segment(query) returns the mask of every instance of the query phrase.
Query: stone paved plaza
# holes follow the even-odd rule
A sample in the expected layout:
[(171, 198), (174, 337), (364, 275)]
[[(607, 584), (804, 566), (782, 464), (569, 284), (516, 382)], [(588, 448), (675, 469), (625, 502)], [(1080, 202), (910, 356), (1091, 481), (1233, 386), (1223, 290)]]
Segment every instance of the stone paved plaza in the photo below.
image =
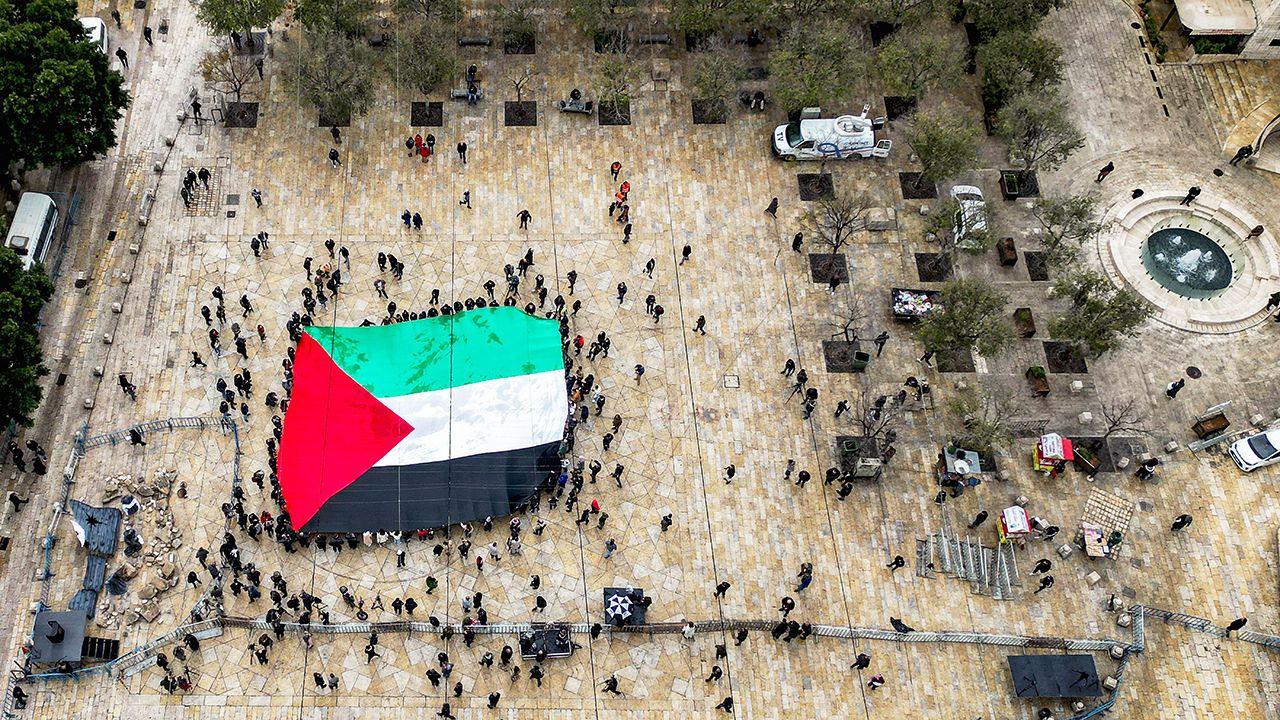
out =
[[(161, 0), (140, 11), (121, 6), (125, 28), (111, 27), (111, 44), (130, 50), (133, 105), (122, 124), (120, 145), (109, 157), (48, 177), (49, 189), (78, 192), (82, 202), (44, 328), (50, 385), (33, 436), (51, 450), (51, 475), (15, 475), (9, 486), (33, 499), (18, 515), (5, 508), (3, 645), (14, 658), (30, 632), (43, 537), (62, 489), (57, 478), (83, 422), (92, 436), (155, 419), (217, 415), (215, 379), (249, 367), (257, 386), (251, 419), (239, 423), (241, 476), (266, 469), (271, 413), (260, 397), (281, 387), (287, 316), (299, 307), (305, 256), (326, 262), (325, 239), (350, 250), (349, 285), (323, 311), (326, 323), (352, 325), (384, 315), (371, 283), (382, 276), (399, 308), (425, 311), (433, 288), (448, 300), (475, 296), (530, 247), (554, 297), (577, 271), (575, 333), (613, 337), (611, 354), (586, 365), (604, 385), (606, 411), (580, 431), (577, 452), (607, 468), (582, 494), (610, 515), (605, 529), (576, 525), (563, 506), (542, 511), (547, 531), (483, 570), (412, 541), (404, 569), (388, 547), (285, 553), (276, 542), (240, 540), (246, 559), (323, 599), (337, 624), (356, 621), (338, 589), (388, 605), (370, 620), (389, 623), (393, 598), (414, 596), (419, 620), (462, 621), (461, 598), (482, 591), (491, 623), (600, 621), (604, 586), (640, 585), (654, 597), (650, 623), (776, 620), (782, 596), (797, 598), (796, 618), (820, 626), (884, 630), (898, 617), (918, 630), (1131, 642), (1107, 599), (1227, 622), (1248, 616), (1250, 631), (1280, 633), (1275, 467), (1243, 475), (1220, 449), (1190, 454), (1191, 425), (1205, 409), (1227, 401), (1234, 428), (1280, 413), (1274, 325), (1263, 314), (1234, 334), (1196, 333), (1151, 321), (1139, 337), (1076, 374), (1051, 374), (1048, 398), (1031, 398), (1022, 371), (1044, 362), (1047, 319), (1063, 307), (1019, 264), (1000, 268), (993, 253), (961, 258), (956, 274), (992, 283), (1043, 318), (1039, 334), (967, 373), (941, 373), (916, 363), (923, 348), (889, 313), (889, 287), (921, 287), (914, 253), (931, 252), (918, 200), (902, 200), (896, 173), (918, 169), (897, 126), (890, 158), (828, 164), (835, 183), (896, 211), (896, 229), (861, 233), (845, 251), (851, 281), (830, 293), (789, 244), (803, 217), (796, 175), (816, 168), (773, 160), (765, 141), (782, 114), (735, 111), (727, 125), (692, 125), (686, 79), (697, 57), (669, 47), (670, 81), (645, 81), (629, 127), (605, 127), (552, 106), (591, 75), (589, 41), (549, 18), (534, 56), (505, 56), (499, 47), (463, 50), (491, 81), (478, 106), (445, 99), (436, 155), (426, 164), (405, 155), (414, 91), (384, 86), (372, 111), (343, 130), (340, 167), (329, 166), (330, 132), (298, 103), (268, 57), (256, 129), (177, 122), (209, 38), (188, 3)], [(784, 644), (755, 629), (739, 647), (729, 632), (575, 635), (583, 649), (545, 664), (542, 686), (477, 661), (516, 638), (482, 633), (472, 649), (430, 633), (384, 633), (376, 661), (364, 663), (365, 634), (315, 634), (312, 649), (290, 632), (258, 666), (247, 648), (263, 631), (229, 626), (191, 658), (192, 691), (166, 694), (158, 669), (23, 684), (32, 700), (23, 714), (38, 718), (399, 718), (434, 713), (448, 700), (458, 717), (715, 717), (725, 695), (744, 718), (1032, 718), (1041, 706), (1070, 718), (1066, 703), (1015, 699), (1005, 655), (1056, 652), (974, 644), (813, 637)], [(1161, 66), (1150, 75), (1129, 6), (1114, 0), (1073, 0), (1046, 22), (1067, 51), (1066, 93), (1088, 140), (1061, 171), (1040, 177), (1045, 194), (1097, 191), (1107, 211), (1129, 202), (1131, 189), (1178, 194), (1194, 183), (1264, 224), (1274, 255), (1280, 193), (1276, 176), (1230, 165), (1229, 132), (1197, 66)], [(183, 583), (199, 546), (217, 551), (236, 449), (232, 436), (213, 428), (149, 433), (147, 446), (104, 445), (80, 458), (70, 496), (97, 505), (123, 485), (164, 472), (175, 490), (139, 515), (143, 536), (157, 538), (168, 506), (178, 533), (171, 552), (141, 571), (126, 596), (101, 605), (91, 633), (135, 649), (183, 624), (207, 587)], [(934, 459), (959, 426), (946, 404), (960, 383), (1017, 389), (1020, 418), (1072, 435), (1089, 435), (1076, 418), (1117, 399), (1134, 398), (1153, 432), (1134, 440), (1163, 460), (1156, 482), (1141, 483), (1128, 470), (1047, 478), (1029, 466), (1035, 438), (1017, 439), (984, 483), (939, 507)], [(1113, 718), (1280, 718), (1278, 649), (1146, 619), (1146, 649), (1128, 661)], [(999, 601), (944, 573), (917, 573), (917, 542), (947, 527), (994, 546), (995, 522), (964, 530), (980, 509), (995, 515), (1023, 495), (1029, 511), (1064, 527), (1058, 543), (1032, 541), (1014, 553), (1022, 576), (1010, 601)], [(836, 461), (836, 436), (858, 434), (848, 416), (833, 418), (835, 400), (896, 393), (909, 374), (928, 378), (933, 398), (905, 405), (896, 455), (880, 482), (859, 484), (846, 500), (818, 480)], [(1118, 561), (1056, 557), (1094, 489), (1120, 496), (1135, 508)], [(864, 306), (863, 339), (887, 330), (891, 340), (863, 374), (827, 372), (822, 348), (842, 313)], [(220, 285), (231, 316), (246, 293), (267, 339), (212, 355), (199, 309)], [(1025, 251), (1039, 247), (1026, 207), (998, 200), (1003, 149), (988, 137), (980, 170), (958, 180), (980, 185), (996, 208), (998, 230)], [(65, 517), (56, 528), (48, 604), (62, 609), (79, 588), (85, 560)], [(505, 79), (532, 66), (539, 71), (523, 94), (538, 101), (537, 127), (504, 127), (500, 100), (515, 98)], [(139, 591), (167, 562), (177, 571), (150, 621), (126, 622)], [(633, 241), (607, 215), (614, 159), (631, 185)], [(808, 421), (780, 370), (793, 357), (823, 395)], [(205, 167), (214, 175), (190, 209), (177, 195), (185, 169)], [(228, 615), (260, 619), (270, 601), (226, 596)], [(1041, 557), (1053, 558), (1056, 587), (1038, 594), (1029, 569)], [(424, 675), (446, 648), (458, 668), (438, 689)], [(377, 273), (376, 254), (392, 252), (408, 267), (400, 283)], [(1192, 365), (1204, 372), (1171, 402), (1162, 389)], [(781, 477), (790, 458), (815, 478), (803, 489)], [(247, 510), (276, 509), (268, 494), (246, 483)], [(139, 47), (142, 25), (170, 24), (153, 48)], [(976, 80), (952, 98), (976, 119)], [(600, 442), (613, 412), (625, 420), (609, 452)], [(797, 594), (793, 579), (802, 563), (814, 564), (813, 585)], [(880, 115), (882, 90), (867, 82), (856, 91)], [(143, 192), (159, 185), (147, 225), (138, 223)], [(651, 293), (668, 311), (657, 324), (641, 308)], [(317, 692), (311, 673), (336, 673), (340, 687)], [(398, 218), (405, 208), (421, 213), (425, 227), (408, 231)], [(113, 383), (128, 372), (140, 391), (133, 403)], [(256, 260), (248, 238), (267, 230), (271, 247)], [(505, 541), (505, 517), (473, 542)], [(1182, 512), (1196, 518), (1188, 530), (1171, 535), (1168, 524)], [(621, 489), (605, 476), (616, 461), (627, 466)], [(1116, 661), (1095, 651), (1099, 674), (1114, 673)], [(1099, 186), (1093, 176), (1109, 160), (1117, 170)], [(868, 671), (849, 670), (859, 652), (872, 656)], [(81, 11), (106, 16), (110, 7), (81, 1)], [(466, 166), (451, 150), (459, 140), (470, 145)], [(530, 611), (539, 593), (550, 601), (543, 617)], [(201, 351), (209, 367), (189, 368), (191, 350)], [(517, 212), (533, 213), (528, 231), (518, 231)], [(275, 28), (277, 50), (297, 29)], [(884, 567), (897, 554), (908, 560), (898, 573)], [(621, 697), (601, 689), (616, 672)], [(499, 709), (486, 709), (486, 695), (502, 692)], [(719, 581), (733, 584), (722, 600), (712, 595)], [(1261, 65), (1259, 84), (1280, 73)], [(761, 211), (777, 196), (777, 219)], [(704, 681), (715, 663), (726, 677)]]

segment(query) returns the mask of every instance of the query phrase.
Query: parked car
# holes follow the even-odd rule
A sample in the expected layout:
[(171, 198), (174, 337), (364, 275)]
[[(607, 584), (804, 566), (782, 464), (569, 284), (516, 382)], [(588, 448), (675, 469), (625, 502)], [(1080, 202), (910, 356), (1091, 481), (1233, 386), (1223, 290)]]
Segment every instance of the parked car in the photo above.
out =
[(23, 192), (4, 243), (20, 257), (24, 270), (30, 269), (36, 262), (43, 262), (54, 241), (54, 234), (58, 223), (59, 213), (56, 203), (49, 195), (36, 192)]
[(771, 150), (774, 156), (788, 161), (805, 160), (887, 157), (892, 147), (892, 141), (888, 139), (876, 139), (875, 130), (883, 126), (883, 118), (868, 119), (869, 106), (864, 106), (861, 116), (845, 115), (834, 118), (814, 118), (802, 119), (777, 126), (772, 134)]
[(978, 234), (985, 234), (988, 228), (986, 203), (981, 189), (975, 186), (965, 185), (958, 185), (951, 188), (950, 195), (959, 205), (955, 215), (953, 233), (958, 247), (966, 247), (966, 239)]
[(93, 16), (79, 18), (80, 23), (84, 29), (89, 42), (100, 50), (104, 55), (108, 52), (107, 29), (106, 24), (100, 17)]
[(1228, 453), (1235, 462), (1243, 471), (1248, 472), (1280, 461), (1280, 429), (1273, 429), (1245, 438), (1236, 441), (1229, 446)]

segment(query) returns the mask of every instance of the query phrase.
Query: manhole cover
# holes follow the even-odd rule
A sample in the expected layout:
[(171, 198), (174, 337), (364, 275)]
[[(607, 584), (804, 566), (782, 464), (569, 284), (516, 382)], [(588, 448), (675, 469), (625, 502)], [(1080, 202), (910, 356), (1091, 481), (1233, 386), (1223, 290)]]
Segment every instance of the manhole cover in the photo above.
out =
[(1186, 375), (1192, 379), (1198, 379), (1202, 377), (1202, 371), (1198, 367), (1194, 366), (1190, 366), (1186, 368)]

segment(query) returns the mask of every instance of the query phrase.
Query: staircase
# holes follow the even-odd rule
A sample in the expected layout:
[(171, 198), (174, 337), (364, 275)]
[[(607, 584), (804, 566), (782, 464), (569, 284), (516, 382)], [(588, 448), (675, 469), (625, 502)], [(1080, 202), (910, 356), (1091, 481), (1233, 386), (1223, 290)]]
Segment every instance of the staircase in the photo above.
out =
[(1233, 62), (1199, 64), (1192, 66), (1196, 71), (1197, 84), (1211, 96), (1218, 113), (1222, 120), (1221, 127), (1229, 128), (1251, 113), (1259, 103), (1251, 89), (1252, 84), (1242, 76), (1239, 63)]
[(970, 583), (971, 592), (989, 596), (997, 600), (1015, 600), (1014, 586), (1021, 586), (1021, 580), (1012, 546), (1004, 545), (993, 547), (984, 545), (967, 534), (962, 537), (954, 528), (949, 513), (943, 509), (941, 531), (917, 540), (916, 557), (916, 574), (921, 577), (932, 577), (939, 572)]

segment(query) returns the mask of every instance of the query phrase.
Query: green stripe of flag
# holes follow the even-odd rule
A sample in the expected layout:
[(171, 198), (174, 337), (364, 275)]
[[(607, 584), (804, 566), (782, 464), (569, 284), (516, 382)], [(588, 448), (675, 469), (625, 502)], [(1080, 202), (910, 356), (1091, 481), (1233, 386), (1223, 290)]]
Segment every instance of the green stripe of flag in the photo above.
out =
[(305, 329), (354, 380), (376, 397), (392, 397), (559, 369), (564, 369), (558, 321), (533, 317), (513, 306), (470, 310), (459, 314), (372, 327), (309, 327)]

